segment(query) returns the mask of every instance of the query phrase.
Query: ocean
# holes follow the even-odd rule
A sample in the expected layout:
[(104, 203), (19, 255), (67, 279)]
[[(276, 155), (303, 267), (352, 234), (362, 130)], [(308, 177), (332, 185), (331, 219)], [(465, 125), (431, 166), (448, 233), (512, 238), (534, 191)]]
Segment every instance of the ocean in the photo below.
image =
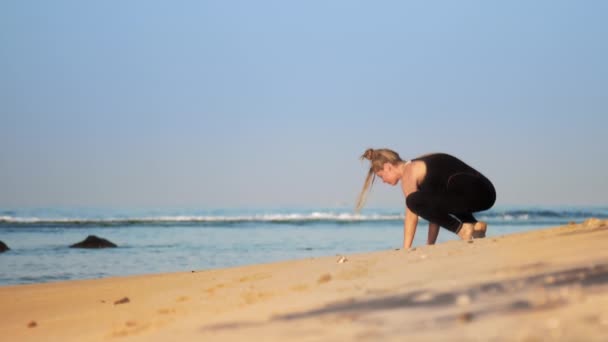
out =
[[(0, 209), (0, 239), (10, 247), (9, 251), (0, 254), (0, 286), (129, 275), (213, 269), (294, 259), (368, 252), (382, 250), (401, 248), (403, 236), (403, 209), (364, 209), (360, 215), (355, 215), (351, 208), (209, 209), (128, 209), (56, 208)], [(511, 206), (494, 208), (476, 215), (478, 219), (488, 222), (488, 237), (520, 232), (583, 221), (590, 217), (608, 219), (608, 207), (585, 207)], [(97, 235), (118, 244), (118, 248), (92, 250), (68, 248), (71, 244), (84, 240), (88, 235)], [(413, 246), (426, 244), (427, 223), (421, 218)], [(437, 243), (458, 239), (455, 235), (441, 228)]]

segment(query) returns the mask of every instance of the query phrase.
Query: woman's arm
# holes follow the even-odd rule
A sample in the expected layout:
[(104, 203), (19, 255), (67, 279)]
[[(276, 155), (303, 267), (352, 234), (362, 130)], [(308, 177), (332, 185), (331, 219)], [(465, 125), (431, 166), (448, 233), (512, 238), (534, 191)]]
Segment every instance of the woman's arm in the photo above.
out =
[(404, 220), (404, 234), (403, 249), (407, 249), (411, 247), (416, 230), (418, 221), (418, 216), (414, 213), (408, 208), (406, 208), (406, 216)]
[[(426, 167), (424, 163), (416, 161), (412, 163), (403, 176), (401, 184), (404, 196), (407, 200), (408, 195), (418, 190), (418, 185), (419, 181), (425, 175)], [(406, 206), (406, 216), (404, 222), (404, 238), (403, 245), (404, 249), (410, 248), (412, 244), (418, 223), (418, 215), (413, 212)]]

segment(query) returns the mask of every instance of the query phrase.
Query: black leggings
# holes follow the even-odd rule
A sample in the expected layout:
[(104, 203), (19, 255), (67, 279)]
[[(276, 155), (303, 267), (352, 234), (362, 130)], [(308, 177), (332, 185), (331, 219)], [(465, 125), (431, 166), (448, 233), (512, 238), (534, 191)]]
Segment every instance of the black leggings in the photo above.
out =
[(482, 176), (468, 173), (456, 173), (449, 178), (445, 191), (441, 192), (432, 192), (421, 190), (409, 194), (406, 199), (406, 205), (411, 211), (430, 222), (435, 223), (455, 233), (458, 233), (463, 223), (475, 223), (477, 221), (473, 215), (474, 212), (486, 210), (492, 207), (496, 199), (496, 195), (495, 190), (491, 182), (486, 178)]

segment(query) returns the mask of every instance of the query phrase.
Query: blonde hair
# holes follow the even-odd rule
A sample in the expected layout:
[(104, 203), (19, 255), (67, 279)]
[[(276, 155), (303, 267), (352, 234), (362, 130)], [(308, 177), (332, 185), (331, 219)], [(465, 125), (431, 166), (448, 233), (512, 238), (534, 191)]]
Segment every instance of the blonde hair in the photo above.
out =
[(385, 163), (389, 163), (396, 166), (403, 161), (395, 151), (388, 149), (375, 149), (368, 148), (359, 159), (363, 160), (365, 159), (370, 160), (370, 167), (362, 189), (358, 197), (355, 209), (356, 214), (360, 211), (364, 204), (368, 193), (375, 179), (376, 174), (375, 173), (383, 169)]

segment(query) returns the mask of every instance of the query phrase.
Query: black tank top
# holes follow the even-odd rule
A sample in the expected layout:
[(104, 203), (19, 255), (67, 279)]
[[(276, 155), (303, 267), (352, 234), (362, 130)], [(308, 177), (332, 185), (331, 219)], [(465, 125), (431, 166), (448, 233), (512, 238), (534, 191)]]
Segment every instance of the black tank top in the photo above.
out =
[(412, 161), (423, 161), (426, 165), (426, 174), (421, 184), (419, 184), (419, 189), (422, 191), (443, 192), (447, 190), (447, 184), (450, 177), (456, 174), (463, 173), (484, 177), (479, 172), (457, 158), (448, 154), (440, 153), (435, 153), (412, 159)]

